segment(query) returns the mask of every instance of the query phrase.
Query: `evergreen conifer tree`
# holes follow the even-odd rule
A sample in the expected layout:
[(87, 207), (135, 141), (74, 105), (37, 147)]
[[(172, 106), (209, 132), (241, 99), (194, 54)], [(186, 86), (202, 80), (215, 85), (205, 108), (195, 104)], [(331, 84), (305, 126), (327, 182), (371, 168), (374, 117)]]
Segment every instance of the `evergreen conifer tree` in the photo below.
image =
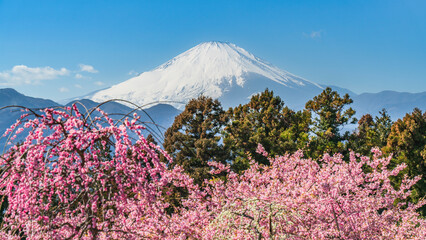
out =
[[(411, 200), (415, 202), (426, 196), (426, 183), (425, 179), (426, 171), (426, 112), (422, 113), (420, 109), (416, 108), (411, 114), (407, 113), (403, 119), (399, 119), (392, 125), (387, 144), (386, 151), (394, 154), (393, 165), (404, 163), (407, 164), (407, 168), (395, 180), (396, 185), (400, 185), (403, 178), (403, 174), (407, 174), (410, 177), (422, 175), (422, 178), (414, 185), (412, 194), (411, 195)], [(426, 207), (422, 207), (422, 214), (426, 217)]]
[(262, 164), (269, 164), (268, 158), (256, 153), (257, 145), (262, 144), (267, 151), (274, 155), (283, 155), (286, 153), (291, 153), (302, 147), (307, 142), (310, 119), (310, 115), (308, 111), (296, 112), (284, 106), (284, 103), (279, 96), (274, 96), (273, 91), (265, 90), (265, 91), (252, 97), (249, 103), (232, 108), (227, 111), (229, 120), (224, 132), (225, 139), (224, 140), (225, 145), (231, 150), (232, 156), (232, 166), (235, 171), (240, 172), (248, 168), (249, 164), (248, 156), (252, 157)]
[(219, 101), (201, 95), (199, 98), (190, 100), (182, 113), (177, 116), (172, 126), (166, 131), (164, 145), (165, 150), (172, 156), (173, 160), (172, 167), (176, 164), (182, 166), (189, 175), (194, 178), (196, 183), (201, 184), (206, 179), (211, 178), (208, 162), (213, 160), (224, 164), (229, 157), (226, 150), (221, 142), (221, 138), (220, 133), (224, 126), (226, 119), (225, 113)]
[(314, 113), (315, 118), (314, 118), (312, 131), (314, 135), (311, 140), (307, 149), (307, 154), (314, 159), (320, 158), (324, 153), (328, 153), (332, 154), (338, 152), (346, 152), (344, 141), (349, 139), (349, 131), (342, 134), (340, 132), (343, 126), (349, 123), (356, 123), (356, 119), (354, 118), (355, 112), (352, 108), (344, 109), (354, 101), (346, 94), (342, 97), (335, 91), (334, 91), (328, 86), (321, 94), (308, 101), (305, 106), (306, 109)]
[(352, 133), (349, 139), (348, 144), (349, 149), (366, 156), (371, 156), (371, 149), (374, 147), (378, 147), (383, 150), (383, 149), (387, 144), (387, 139), (390, 133), (392, 124), (390, 117), (387, 113), (385, 109), (379, 112), (379, 115), (374, 118), (369, 114), (363, 115), (358, 122), (358, 126), (354, 133)]

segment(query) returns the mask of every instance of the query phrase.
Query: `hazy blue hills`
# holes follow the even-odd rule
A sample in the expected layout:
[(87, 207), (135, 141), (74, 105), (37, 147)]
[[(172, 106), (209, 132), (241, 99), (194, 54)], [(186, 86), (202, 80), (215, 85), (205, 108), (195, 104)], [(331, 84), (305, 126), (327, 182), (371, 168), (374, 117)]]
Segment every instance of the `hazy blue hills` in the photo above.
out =
[(24, 106), (30, 108), (42, 108), (52, 106), (56, 106), (61, 105), (51, 100), (47, 99), (37, 98), (26, 96), (22, 94), (11, 88), (3, 88), (5, 89), (0, 89), (0, 107), (8, 106), (13, 105), (17, 105)]
[[(114, 119), (120, 119), (130, 113), (131, 117), (133, 109), (117, 102), (108, 102), (101, 105), (98, 103), (88, 99), (76, 100), (64, 105), (59, 104), (51, 100), (26, 96), (9, 87), (4, 89), (0, 89), (0, 107), (11, 106), (22, 106), (27, 108), (36, 109), (51, 107), (56, 107), (71, 106), (74, 102), (82, 113), (87, 115), (87, 110), (90, 111), (94, 108), (99, 106), (100, 109), (109, 114), (110, 117)], [(159, 104), (148, 108), (134, 111), (141, 117), (140, 122), (147, 128), (147, 132), (154, 132), (157, 136), (157, 138), (161, 139), (161, 134), (173, 123), (174, 117), (181, 112), (171, 105)], [(0, 110), (0, 134), (2, 135), (8, 127), (10, 127), (22, 114), (21, 108), (15, 107), (5, 108)], [(0, 146), (4, 146), (6, 139), (5, 137), (0, 137)], [(93, 111), (93, 115), (99, 115), (98, 111)]]
[(403, 117), (406, 113), (411, 112), (414, 108), (418, 108), (424, 111), (426, 110), (426, 92), (416, 93), (399, 92), (391, 91), (384, 91), (377, 93), (363, 93), (352, 97), (354, 101), (353, 108), (363, 113), (371, 113), (374, 115), (378, 113), (381, 109), (385, 108), (388, 112), (392, 118), (392, 120), (396, 120)]

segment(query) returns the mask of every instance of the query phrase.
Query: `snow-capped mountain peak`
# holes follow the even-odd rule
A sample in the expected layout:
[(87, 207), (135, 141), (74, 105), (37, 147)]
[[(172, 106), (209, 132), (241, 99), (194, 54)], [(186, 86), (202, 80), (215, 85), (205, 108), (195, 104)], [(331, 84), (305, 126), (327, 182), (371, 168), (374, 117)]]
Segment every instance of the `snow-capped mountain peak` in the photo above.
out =
[[(302, 88), (307, 86), (321, 89), (321, 86), (282, 70), (262, 60), (245, 50), (231, 43), (221, 42), (205, 42), (194, 47), (170, 60), (151, 71), (142, 73), (135, 77), (94, 94), (91, 99), (99, 102), (114, 98), (125, 99), (142, 106), (149, 103), (160, 101), (175, 101), (185, 103), (201, 94), (220, 99), (228, 95), (238, 98), (247, 98), (240, 94), (249, 96), (254, 93), (250, 89), (255, 87), (257, 92), (262, 91), (267, 87), (269, 80), (283, 87), (290, 88)], [(246, 88), (250, 85), (247, 93), (240, 91)], [(177, 107), (182, 108), (183, 104), (173, 104)], [(237, 90), (238, 94), (231, 94)]]

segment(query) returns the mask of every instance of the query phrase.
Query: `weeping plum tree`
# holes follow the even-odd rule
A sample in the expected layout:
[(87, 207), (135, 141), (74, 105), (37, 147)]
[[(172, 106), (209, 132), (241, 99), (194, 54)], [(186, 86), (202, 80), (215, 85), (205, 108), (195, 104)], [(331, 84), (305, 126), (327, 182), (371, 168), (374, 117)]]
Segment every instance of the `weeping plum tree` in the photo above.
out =
[[(42, 114), (27, 120), (25, 115), (5, 133), (20, 136), (23, 131), (27, 133), (22, 143), (13, 146), (1, 156), (0, 195), (4, 196), (1, 206), (7, 206), (3, 216), (0, 233), (0, 239), (19, 239), (23, 237), (30, 239), (125, 239), (162, 238), (175, 235), (179, 236), (179, 227), (165, 211), (168, 205), (163, 199), (163, 188), (172, 184), (191, 189), (192, 179), (182, 174), (178, 168), (167, 170), (166, 163), (160, 162), (158, 153), (164, 153), (159, 147), (147, 141), (142, 134), (143, 126), (138, 124), (138, 117), (115, 124), (104, 112), (102, 117), (95, 117), (92, 122), (80, 114), (74, 104), (73, 108), (66, 111), (45, 109)], [(171, 159), (165, 154), (166, 159)]]

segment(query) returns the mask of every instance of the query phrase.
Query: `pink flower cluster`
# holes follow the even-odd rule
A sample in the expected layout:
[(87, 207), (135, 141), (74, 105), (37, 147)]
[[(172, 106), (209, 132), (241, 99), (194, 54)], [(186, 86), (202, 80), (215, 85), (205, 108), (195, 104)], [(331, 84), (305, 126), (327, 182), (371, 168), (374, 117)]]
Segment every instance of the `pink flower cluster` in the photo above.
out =
[[(410, 194), (409, 188), (420, 178), (411, 179), (405, 179), (400, 188), (396, 190), (392, 187), (388, 177), (398, 174), (405, 166), (401, 165), (391, 170), (387, 168), (391, 157), (381, 158), (379, 149), (373, 149), (374, 158), (362, 157), (351, 154), (349, 162), (345, 162), (340, 154), (333, 156), (325, 155), (320, 164), (309, 159), (304, 159), (301, 150), (292, 155), (269, 158), (271, 165), (267, 166), (259, 165), (253, 161), (251, 167), (241, 175), (230, 172), (226, 181), (210, 181), (209, 188), (210, 201), (209, 210), (215, 213), (209, 225), (203, 229), (202, 236), (207, 239), (279, 239), (283, 238), (298, 239), (426, 239), (426, 225), (425, 219), (421, 219), (415, 210), (426, 202), (421, 202), (416, 205), (407, 205), (400, 202)], [(260, 145), (257, 151), (265, 156), (269, 156)], [(371, 169), (367, 172), (362, 170), (366, 165)]]
[[(387, 169), (391, 157), (382, 157), (377, 149), (373, 149), (375, 155), (372, 159), (352, 154), (348, 162), (344, 161), (341, 155), (325, 156), (320, 163), (304, 158), (300, 151), (292, 155), (269, 158), (271, 165), (265, 166), (252, 162), (251, 167), (241, 175), (232, 172), (227, 165), (211, 162), (212, 174), (226, 172), (226, 179), (205, 180), (203, 186), (195, 185), (179, 166), (169, 170), (168, 164), (159, 161), (159, 153), (171, 160), (161, 148), (147, 141), (142, 134), (143, 127), (139, 126), (137, 115), (130, 121), (126, 119), (117, 124), (100, 110), (102, 116), (89, 120), (74, 107), (65, 111), (45, 109), (43, 114), (33, 119), (21, 119), (8, 130), (7, 134), (26, 134), (25, 140), (11, 147), (0, 159), (0, 196), (3, 204), (8, 204), (1, 224), (0, 239), (20, 239), (22, 235), (29, 239), (220, 239), (279, 239), (283, 238), (302, 239), (426, 239), (426, 222), (414, 211), (426, 202), (422, 201), (415, 205), (405, 204), (403, 200), (410, 194), (410, 187), (420, 178), (406, 179), (398, 190), (392, 187), (389, 177), (397, 175), (405, 166), (401, 165), (393, 169)], [(188, 193), (174, 213), (167, 213), (168, 203), (165, 199), (171, 186), (182, 188)], [(259, 145), (259, 153), (268, 156), (264, 149)]]

